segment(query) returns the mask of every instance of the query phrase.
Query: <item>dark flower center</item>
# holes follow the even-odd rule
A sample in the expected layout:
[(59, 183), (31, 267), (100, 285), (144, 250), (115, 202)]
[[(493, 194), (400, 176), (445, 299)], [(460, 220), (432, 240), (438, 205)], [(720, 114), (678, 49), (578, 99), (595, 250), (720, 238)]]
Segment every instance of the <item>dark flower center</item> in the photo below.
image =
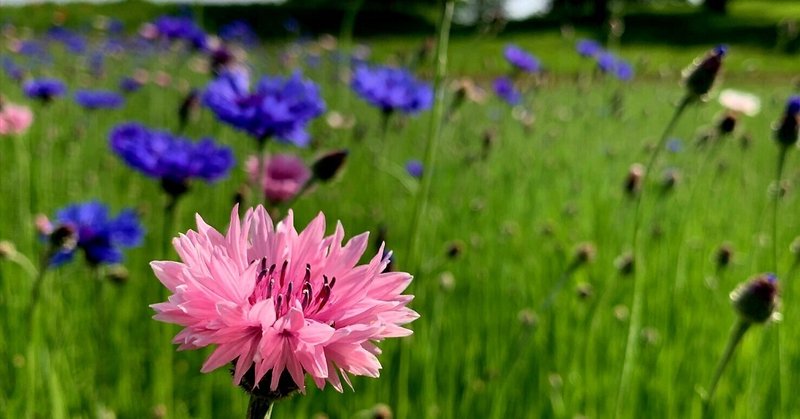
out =
[(261, 258), (259, 268), (255, 278), (256, 282), (253, 292), (248, 300), (252, 304), (271, 298), (274, 298), (276, 317), (280, 317), (287, 313), (295, 300), (300, 300), (303, 311), (308, 315), (318, 312), (326, 305), (330, 298), (332, 289), (336, 281), (335, 277), (330, 279), (324, 274), (322, 287), (316, 293), (311, 282), (312, 273), (310, 264), (306, 264), (305, 271), (302, 281), (302, 285), (295, 287), (296, 282), (291, 278), (287, 278), (288, 261), (283, 261), (280, 271), (276, 271), (277, 265), (273, 264), (268, 266), (266, 258)]

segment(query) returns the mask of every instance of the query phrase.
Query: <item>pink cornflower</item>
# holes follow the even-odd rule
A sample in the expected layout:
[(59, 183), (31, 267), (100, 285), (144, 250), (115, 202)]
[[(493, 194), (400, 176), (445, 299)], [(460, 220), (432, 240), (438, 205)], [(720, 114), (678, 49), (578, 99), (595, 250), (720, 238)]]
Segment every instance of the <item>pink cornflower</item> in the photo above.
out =
[[(276, 204), (290, 200), (300, 193), (311, 177), (311, 171), (299, 157), (291, 154), (277, 154), (259, 162), (258, 157), (250, 157), (246, 163), (246, 169), (251, 181), (260, 185), (269, 203)], [(259, 171), (263, 172), (259, 179)]]
[(367, 264), (357, 265), (368, 244), (368, 232), (356, 236), (342, 246), (344, 231), (340, 222), (332, 235), (325, 237), (325, 216), (321, 213), (300, 233), (294, 229), (292, 211), (275, 226), (263, 206), (247, 210), (243, 221), (239, 221), (238, 206), (233, 209), (227, 233), (223, 235), (197, 216), (197, 232), (191, 230), (172, 241), (182, 261), (153, 261), (151, 265), (157, 277), (173, 293), (167, 302), (152, 305), (157, 320), (185, 327), (173, 340), (183, 350), (218, 345), (200, 370), (208, 372), (234, 362), (233, 382), (240, 385), (246, 374), (254, 379), (251, 390), (267, 387), (274, 392), (285, 381), (293, 382), (300, 391), (305, 391), (305, 374), (309, 374), (320, 389), (328, 382), (341, 393), (343, 388), (340, 376), (350, 385), (348, 374), (378, 377), (381, 366), (376, 356), (382, 351), (374, 344), (386, 338), (408, 336), (413, 332), (401, 326), (418, 318), (418, 314), (406, 306), (414, 296), (401, 294), (413, 278), (405, 272), (383, 272), (389, 260), (383, 253), (383, 246)]
[(33, 115), (31, 111), (28, 107), (16, 105), (9, 103), (3, 103), (0, 99), (0, 135), (11, 135), (20, 134), (26, 131), (33, 122)]

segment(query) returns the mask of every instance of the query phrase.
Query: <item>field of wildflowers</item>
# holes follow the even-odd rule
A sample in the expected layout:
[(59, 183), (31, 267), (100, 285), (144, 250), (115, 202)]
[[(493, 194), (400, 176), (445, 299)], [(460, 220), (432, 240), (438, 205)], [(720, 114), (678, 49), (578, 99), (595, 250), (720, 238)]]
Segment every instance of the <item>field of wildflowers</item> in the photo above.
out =
[(189, 15), (164, 15), (128, 28), (112, 16), (90, 16), (91, 27), (58, 20), (47, 32), (31, 31), (23, 20), (1, 22), (0, 61), (0, 221), (0, 417), (76, 418), (292, 418), (793, 417), (800, 408), (792, 390), (800, 384), (795, 280), (800, 263), (796, 147), (800, 125), (800, 99), (787, 57), (735, 44), (684, 48), (612, 48), (567, 30), (536, 38), (519, 35), (448, 39), (452, 2), (446, 1), (437, 32), (417, 37), (346, 40), (329, 35), (308, 36), (291, 24), (284, 40), (260, 40), (246, 23), (234, 21), (211, 34)]

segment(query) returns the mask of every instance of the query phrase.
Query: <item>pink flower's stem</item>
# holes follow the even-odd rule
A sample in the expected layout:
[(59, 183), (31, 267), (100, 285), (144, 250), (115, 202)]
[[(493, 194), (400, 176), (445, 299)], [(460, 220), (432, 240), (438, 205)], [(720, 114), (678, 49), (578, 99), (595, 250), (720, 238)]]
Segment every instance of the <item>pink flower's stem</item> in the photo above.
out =
[(249, 401), (246, 419), (271, 419), (272, 412), (274, 404), (272, 400), (262, 397), (254, 395), (251, 395)]

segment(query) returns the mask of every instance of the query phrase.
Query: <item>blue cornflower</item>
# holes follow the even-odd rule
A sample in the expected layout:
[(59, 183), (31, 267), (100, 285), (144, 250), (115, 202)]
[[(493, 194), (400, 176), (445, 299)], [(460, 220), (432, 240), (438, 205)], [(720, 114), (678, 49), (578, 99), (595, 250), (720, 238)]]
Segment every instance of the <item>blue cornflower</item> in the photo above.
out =
[(125, 93), (130, 93), (134, 92), (138, 90), (142, 87), (142, 83), (134, 77), (125, 77), (119, 81), (119, 89)]
[(681, 139), (677, 138), (670, 138), (667, 143), (666, 147), (670, 152), (677, 153), (682, 151), (684, 147), (683, 141)]
[(57, 211), (54, 223), (55, 229), (68, 228), (76, 237), (76, 245), (60, 247), (52, 256), (50, 260), (50, 266), (59, 266), (71, 260), (78, 249), (83, 249), (87, 262), (92, 265), (120, 263), (123, 258), (120, 248), (138, 246), (141, 242), (144, 231), (135, 212), (129, 209), (121, 211), (116, 218), (110, 219), (107, 207), (100, 202), (89, 202), (67, 206)]
[(522, 99), (522, 94), (514, 87), (513, 82), (510, 78), (503, 76), (494, 80), (493, 87), (496, 94), (502, 99), (512, 106), (519, 104)]
[(159, 36), (168, 41), (183, 40), (195, 49), (205, 49), (207, 45), (206, 34), (190, 17), (161, 16), (153, 23), (158, 31)]
[(634, 75), (633, 67), (627, 62), (621, 59), (618, 59), (616, 67), (614, 73), (617, 78), (622, 81), (628, 81), (632, 79)]
[(63, 82), (57, 79), (34, 79), (26, 81), (23, 85), (24, 92), (29, 98), (41, 100), (45, 102), (48, 102), (54, 98), (65, 94), (67, 90)]
[(24, 73), (23, 69), (16, 64), (11, 58), (6, 56), (7, 57), (3, 57), (2, 64), (3, 69), (6, 75), (11, 79), (18, 82), (22, 80)]
[(305, 127), (311, 120), (323, 113), (325, 106), (316, 84), (312, 81), (303, 79), (298, 72), (287, 78), (263, 76), (253, 91), (249, 91), (249, 77), (245, 71), (233, 70), (223, 73), (206, 87), (202, 102), (213, 111), (219, 119), (238, 129), (246, 132), (261, 142), (273, 136), (281, 141), (299, 146), (305, 146), (311, 141)]
[(405, 113), (413, 114), (431, 108), (433, 101), (433, 89), (428, 83), (417, 80), (409, 71), (401, 68), (360, 66), (355, 69), (351, 84), (352, 89), (363, 99), (382, 110), (386, 114), (399, 110)]
[(20, 54), (31, 57), (44, 57), (48, 55), (47, 49), (40, 41), (32, 40), (25, 40), (20, 43), (17, 52)]
[(52, 39), (63, 44), (69, 52), (76, 54), (81, 54), (85, 52), (87, 45), (86, 37), (62, 27), (53, 27), (48, 30), (48, 36)]
[(211, 138), (205, 138), (197, 143), (186, 138), (175, 136), (165, 131), (151, 130), (137, 123), (123, 123), (112, 129), (109, 138), (111, 149), (129, 165), (147, 176), (161, 180), (162, 188), (171, 195), (178, 196), (187, 191), (191, 180), (196, 177), (211, 183), (226, 176), (235, 163), (232, 150), (224, 146), (218, 146)]
[(614, 75), (618, 79), (622, 81), (627, 81), (633, 79), (633, 69), (631, 65), (622, 59), (609, 52), (601, 51), (596, 57), (597, 65), (601, 72)]
[(517, 69), (531, 73), (540, 71), (540, 61), (534, 56), (516, 45), (510, 44), (505, 47), (504, 56), (509, 63)]
[(407, 161), (405, 166), (407, 173), (411, 176), (415, 178), (421, 178), (423, 174), (423, 164), (420, 160), (412, 159)]
[(603, 50), (599, 43), (593, 40), (585, 39), (580, 39), (576, 44), (576, 50), (580, 56), (585, 57), (591, 57), (595, 56), (603, 51)]
[(101, 51), (94, 51), (88, 58), (88, 63), (90, 74), (94, 77), (98, 78), (102, 76), (104, 72), (105, 54)]
[(779, 121), (775, 124), (774, 133), (775, 139), (783, 146), (787, 147), (795, 144), (797, 141), (800, 134), (800, 122), (798, 119), (798, 115), (800, 112), (800, 96), (794, 95), (789, 98), (786, 105), (784, 113)]
[(258, 42), (258, 37), (249, 24), (241, 20), (236, 20), (221, 27), (218, 33), (221, 39), (227, 42), (236, 42), (250, 46)]
[(101, 109), (115, 109), (121, 107), (124, 103), (124, 98), (116, 92), (104, 90), (78, 90), (74, 96), (76, 103), (85, 108), (90, 110)]

